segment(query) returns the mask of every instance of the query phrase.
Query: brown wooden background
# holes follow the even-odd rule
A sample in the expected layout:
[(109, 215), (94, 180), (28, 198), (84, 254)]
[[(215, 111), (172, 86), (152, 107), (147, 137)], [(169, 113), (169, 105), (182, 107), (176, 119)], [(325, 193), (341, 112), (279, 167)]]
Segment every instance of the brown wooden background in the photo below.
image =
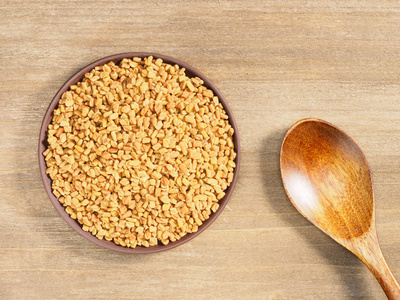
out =
[[(0, 0), (0, 299), (134, 299), (386, 299), (379, 285), (361, 262), (307, 222), (290, 204), (281, 185), (278, 160), (280, 144), (287, 129), (300, 118), (311, 117), (326, 119), (348, 132), (360, 145), (370, 162), (375, 186), (377, 228), (384, 254), (395, 275), (400, 278), (400, 2), (387, 0), (313, 1), (294, 0), (232, 1), (72, 1)], [(74, 232), (56, 213), (46, 195), (38, 172), (37, 147), (40, 124), (48, 105), (60, 86), (80, 68), (104, 56), (129, 51), (148, 51), (176, 57), (196, 67), (214, 82), (229, 102), (238, 123), (242, 147), (242, 162), (239, 181), (229, 204), (218, 220), (204, 233), (187, 244), (164, 253), (149, 255), (126, 255), (99, 248)]]

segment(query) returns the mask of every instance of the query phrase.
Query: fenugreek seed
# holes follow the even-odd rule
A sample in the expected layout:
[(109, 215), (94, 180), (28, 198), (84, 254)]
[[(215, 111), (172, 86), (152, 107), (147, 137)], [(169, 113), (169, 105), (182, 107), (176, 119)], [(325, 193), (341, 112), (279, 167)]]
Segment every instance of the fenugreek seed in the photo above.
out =
[(170, 209), (171, 205), (170, 203), (167, 203), (162, 205), (162, 210), (167, 212), (165, 212), (166, 215), (169, 209)]
[(153, 177), (155, 179), (161, 179), (162, 175), (158, 172), (156, 172), (156, 171), (152, 173), (151, 177)]
[(70, 107), (74, 105), (74, 101), (75, 100), (69, 99), (65, 101), (65, 106)]
[(132, 222), (126, 222), (126, 227), (131, 228), (135, 227), (135, 224)]
[(225, 195), (225, 192), (222, 192), (218, 194), (217, 197), (218, 200), (222, 199)]
[(185, 117), (185, 121), (190, 123), (195, 124), (196, 122), (193, 116), (187, 115)]
[(162, 236), (161, 236), (163, 240), (167, 240), (169, 236), (169, 232), (168, 231), (164, 231), (162, 234)]
[(234, 180), (233, 179), (234, 174), (233, 173), (229, 173), (228, 176), (227, 180), (229, 184), (230, 183)]
[(193, 197), (193, 200), (196, 201), (202, 201), (207, 200), (207, 196), (205, 195), (197, 195)]
[(219, 204), (218, 203), (214, 203), (211, 208), (211, 209), (214, 213), (218, 210), (219, 206)]
[(128, 162), (128, 165), (132, 167), (136, 167), (141, 165), (141, 162), (138, 160), (132, 160)]
[(77, 145), (75, 145), (75, 149), (81, 153), (85, 152), (83, 151), (85, 150), (81, 147)]
[(112, 114), (109, 116), (110, 121), (111, 120), (114, 120), (118, 118), (118, 116), (119, 116), (117, 112)]
[(162, 196), (164, 197), (160, 197), (160, 201), (164, 203), (170, 203), (170, 198), (167, 196)]
[(183, 227), (185, 222), (184, 219), (180, 218), (179, 217), (177, 221), (178, 223), (178, 227)]
[(186, 85), (192, 93), (194, 91), (194, 87), (190, 80), (188, 80), (187, 82), (186, 80)]
[(207, 182), (208, 184), (213, 185), (217, 185), (218, 184), (218, 180), (211, 178), (212, 179), (208, 179)]
[(83, 107), (82, 112), (82, 116), (85, 117), (88, 115), (90, 109), (88, 108), (90, 107), (85, 107), (87, 106)]
[(121, 185), (125, 186), (129, 184), (130, 182), (128, 179), (124, 178), (120, 180)]
[(65, 133), (63, 133), (60, 135), (60, 139), (61, 143), (62, 143), (66, 142), (67, 138)]

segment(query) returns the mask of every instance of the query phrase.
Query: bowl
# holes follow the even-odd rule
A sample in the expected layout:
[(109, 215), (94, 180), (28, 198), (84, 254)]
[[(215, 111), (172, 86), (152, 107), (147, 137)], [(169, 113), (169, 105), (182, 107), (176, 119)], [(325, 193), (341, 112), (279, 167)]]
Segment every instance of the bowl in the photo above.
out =
[[(78, 233), (90, 241), (98, 245), (111, 250), (128, 253), (152, 253), (159, 252), (171, 249), (181, 245), (191, 240), (206, 230), (216, 219), (221, 213), (228, 202), (231, 196), (236, 183), (239, 170), (240, 156), (240, 150), (238, 133), (238, 129), (232, 113), (225, 99), (212, 82), (196, 69), (185, 63), (174, 58), (158, 54), (139, 52), (134, 52), (130, 53), (124, 53), (108, 56), (98, 60), (88, 65), (79, 71), (74, 75), (61, 87), (52, 100), (44, 116), (40, 131), (38, 148), (39, 166), (42, 180), (46, 191), (53, 205), (62, 218)], [(117, 64), (124, 58), (140, 57), (142, 58), (152, 56), (155, 58), (160, 58), (166, 63), (174, 65), (176, 64), (186, 69), (186, 75), (189, 77), (199, 77), (204, 81), (203, 85), (212, 90), (219, 99), (229, 117), (229, 121), (234, 130), (233, 140), (235, 149), (237, 155), (235, 159), (236, 166), (234, 172), (233, 180), (226, 191), (226, 195), (219, 201), (219, 208), (215, 213), (211, 213), (210, 217), (200, 226), (197, 232), (193, 233), (189, 233), (180, 239), (166, 245), (160, 244), (148, 247), (138, 246), (135, 248), (129, 248), (115, 244), (113, 241), (100, 240), (89, 232), (84, 231), (78, 221), (71, 218), (57, 198), (52, 192), (52, 180), (46, 173), (46, 164), (44, 156), (41, 154), (48, 148), (47, 137), (48, 126), (52, 119), (54, 110), (58, 105), (61, 95), (73, 85), (82, 80), (85, 74), (97, 66), (100, 66), (112, 61)]]

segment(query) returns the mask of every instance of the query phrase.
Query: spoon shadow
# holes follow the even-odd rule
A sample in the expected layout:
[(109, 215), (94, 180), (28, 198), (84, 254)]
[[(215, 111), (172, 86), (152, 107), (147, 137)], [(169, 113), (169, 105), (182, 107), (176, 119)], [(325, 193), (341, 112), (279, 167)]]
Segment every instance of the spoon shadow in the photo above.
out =
[[(273, 166), (270, 168), (262, 168), (262, 174), (264, 187), (264, 191), (267, 196), (267, 201), (270, 209), (275, 213), (279, 214), (281, 219), (289, 226), (295, 228), (299, 235), (317, 250), (321, 257), (330, 265), (335, 266), (335, 270), (342, 282), (342, 285), (346, 287), (346, 291), (351, 298), (373, 299), (365, 288), (367, 285), (364, 278), (358, 275), (358, 269), (363, 266), (362, 262), (358, 260), (356, 256), (330, 238), (304, 218), (291, 203), (285, 192), (281, 178), (279, 161), (280, 149), (286, 131), (276, 131), (264, 139), (262, 145), (262, 149), (260, 152), (260, 164)], [(306, 225), (314, 227), (305, 230)]]

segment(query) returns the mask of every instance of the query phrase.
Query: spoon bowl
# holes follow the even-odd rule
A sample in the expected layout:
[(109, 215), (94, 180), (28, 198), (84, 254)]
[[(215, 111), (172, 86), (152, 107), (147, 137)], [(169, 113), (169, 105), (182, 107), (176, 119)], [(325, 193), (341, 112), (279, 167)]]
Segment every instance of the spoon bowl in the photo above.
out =
[(291, 202), (301, 214), (325, 233), (352, 252), (362, 260), (375, 276), (390, 299), (400, 299), (400, 288), (383, 257), (376, 234), (375, 224), (374, 201), (371, 174), (369, 166), (365, 156), (357, 144), (343, 131), (326, 121), (315, 119), (306, 119), (298, 122), (290, 128), (284, 139), (281, 150), (280, 163), (282, 179), (287, 194)]

